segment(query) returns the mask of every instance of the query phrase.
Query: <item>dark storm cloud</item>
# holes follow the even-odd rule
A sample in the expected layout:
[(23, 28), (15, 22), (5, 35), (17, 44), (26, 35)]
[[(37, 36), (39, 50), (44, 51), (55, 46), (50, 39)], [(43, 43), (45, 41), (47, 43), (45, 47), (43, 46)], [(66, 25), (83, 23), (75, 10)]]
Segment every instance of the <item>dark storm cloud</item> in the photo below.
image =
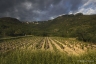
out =
[(69, 12), (74, 13), (78, 11), (80, 7), (81, 6), (90, 1), (92, 0), (0, 0), (0, 17), (7, 16), (13, 17), (17, 18), (21, 20), (29, 20), (27, 21), (36, 20), (47, 20), (53, 17), (55, 17), (62, 14), (68, 14)]
[(16, 6), (20, 4), (20, 3), (24, 1), (25, 0), (17, 0), (19, 1), (15, 0), (0, 0), (0, 12), (4, 12), (10, 9), (12, 9)]

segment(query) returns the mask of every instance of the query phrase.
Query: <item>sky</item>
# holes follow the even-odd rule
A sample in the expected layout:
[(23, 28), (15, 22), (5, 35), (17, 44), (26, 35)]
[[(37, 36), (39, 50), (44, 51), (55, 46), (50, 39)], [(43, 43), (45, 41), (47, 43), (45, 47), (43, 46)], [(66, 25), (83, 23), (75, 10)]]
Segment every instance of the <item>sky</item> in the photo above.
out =
[(64, 14), (71, 14), (82, 13), (86, 15), (96, 14), (96, 0), (0, 0), (0, 17), (11, 17), (16, 18), (22, 21), (43, 21), (47, 20), (54, 19), (54, 18)]

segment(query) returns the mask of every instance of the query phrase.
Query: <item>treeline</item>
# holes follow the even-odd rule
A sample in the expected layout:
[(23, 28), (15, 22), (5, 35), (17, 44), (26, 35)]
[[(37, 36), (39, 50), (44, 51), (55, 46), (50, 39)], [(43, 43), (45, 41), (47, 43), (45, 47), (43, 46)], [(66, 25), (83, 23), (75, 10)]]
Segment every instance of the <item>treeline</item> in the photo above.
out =
[(22, 22), (14, 18), (6, 17), (3, 18), (0, 18), (0, 38), (5, 37), (7, 37), (12, 36), (10, 37), (21, 36), (32, 35), (37, 36), (41, 36), (46, 35), (42, 33), (44, 33), (43, 29), (42, 30), (38, 28), (42, 27), (43, 28), (40, 24), (41, 23), (43, 22), (39, 22), (39, 23), (38, 25), (38, 22), (34, 21), (36, 22)]
[(60, 16), (52, 20), (45, 21), (35, 22), (37, 21), (33, 22), (22, 22), (16, 19), (12, 18), (4, 17), (6, 18), (0, 18), (0, 37), (13, 36), (23, 36), (27, 35), (42, 36), (53, 36), (68, 37), (74, 37), (78, 39), (79, 40), (81, 40), (87, 42), (94, 42), (95, 44), (96, 40), (96, 33), (95, 35), (96, 31), (95, 29), (96, 27), (96, 15), (84, 15), (81, 13), (74, 15), (73, 14), (69, 15), (66, 15)]
[(52, 34), (52, 31), (55, 35), (55, 32), (57, 36), (68, 37), (75, 37), (79, 40), (81, 40), (87, 42), (94, 42), (95, 44), (96, 40), (96, 28), (95, 30), (96, 26), (96, 15), (87, 15), (78, 14), (74, 15), (64, 15), (60, 17), (58, 17), (51, 22), (52, 25), (50, 26), (51, 32)]
[(6, 17), (4, 18), (0, 18), (0, 37), (12, 36), (21, 35), (22, 35), (21, 31), (22, 25), (22, 23), (18, 20), (14, 18)]

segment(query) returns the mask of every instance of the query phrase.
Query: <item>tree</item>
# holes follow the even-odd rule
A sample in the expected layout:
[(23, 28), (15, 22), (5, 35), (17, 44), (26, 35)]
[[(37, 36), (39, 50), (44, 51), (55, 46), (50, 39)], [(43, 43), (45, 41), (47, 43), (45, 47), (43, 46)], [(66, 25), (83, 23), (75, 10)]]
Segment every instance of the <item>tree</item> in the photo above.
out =
[(84, 25), (77, 27), (76, 33), (79, 40), (86, 41), (84, 42), (89, 42), (93, 36), (93, 35), (90, 30), (90, 26), (86, 25), (88, 26), (85, 25)]

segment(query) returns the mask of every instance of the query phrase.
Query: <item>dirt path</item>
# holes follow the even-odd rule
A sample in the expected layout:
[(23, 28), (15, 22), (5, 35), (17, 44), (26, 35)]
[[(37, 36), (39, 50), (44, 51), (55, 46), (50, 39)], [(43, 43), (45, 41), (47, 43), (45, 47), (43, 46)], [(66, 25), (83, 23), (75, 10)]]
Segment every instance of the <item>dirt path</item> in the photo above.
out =
[(43, 42), (41, 49), (41, 50), (45, 50), (44, 47), (46, 39), (45, 37), (43, 41), (42, 44)]
[(48, 37), (47, 38), (49, 45), (49, 49), (50, 51), (54, 51), (53, 48), (53, 47)]
[[(70, 46), (69, 48), (74, 50), (75, 52), (79, 54), (83, 54), (85, 51), (83, 49), (82, 50), (80, 45), (76, 43), (76, 46), (75, 44), (71, 44), (71, 43), (67, 41), (66, 43)], [(77, 44), (79, 47), (76, 47)], [(84, 45), (83, 47), (85, 48)]]
[(74, 47), (74, 51), (78, 53), (79, 54), (83, 54), (85, 51), (81, 49), (76, 47), (75, 45)]
[(58, 44), (56, 44), (50, 37), (50, 40), (56, 47), (60, 52), (63, 52), (63, 48), (62, 50)]
[(62, 43), (56, 40), (54, 40), (64, 46), (64, 50), (67, 54), (68, 52), (68, 55), (80, 55), (77, 53), (73, 50), (68, 47)]

